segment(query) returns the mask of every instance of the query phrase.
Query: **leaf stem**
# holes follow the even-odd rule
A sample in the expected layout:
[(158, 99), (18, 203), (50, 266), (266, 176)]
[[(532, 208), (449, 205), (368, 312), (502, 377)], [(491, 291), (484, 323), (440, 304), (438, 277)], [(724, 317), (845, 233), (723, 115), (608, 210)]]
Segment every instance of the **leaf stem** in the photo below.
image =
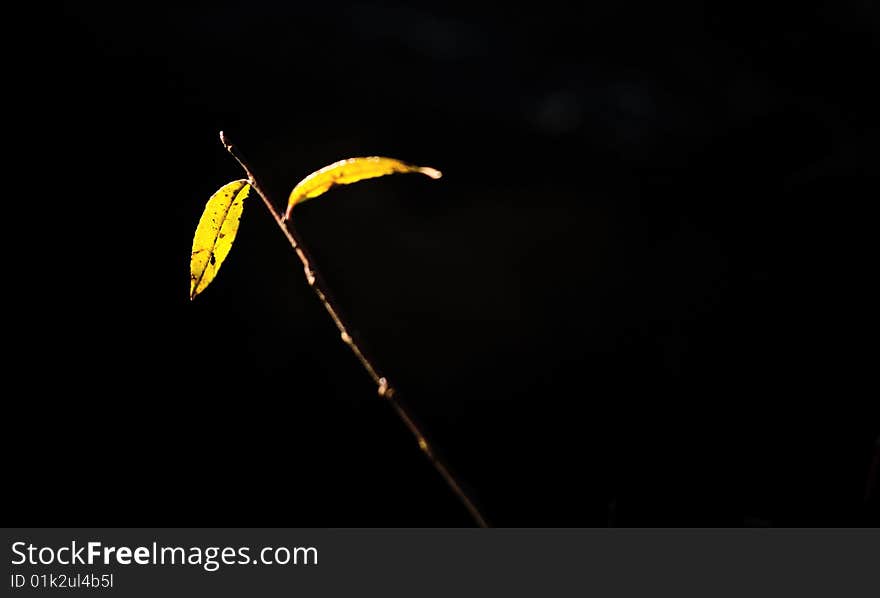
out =
[(344, 343), (349, 346), (364, 369), (376, 385), (379, 396), (387, 400), (403, 423), (416, 439), (420, 449), (469, 513), (479, 527), (489, 527), (485, 519), (445, 464), (435, 452), (427, 438), (401, 403), (394, 388), (364, 353), (345, 323), (321, 276), (291, 221), (284, 221), (237, 149), (221, 130), (220, 139), (226, 149), (244, 170), (252, 187), (256, 191), (302, 263), (307, 281), (316, 294), (336, 326)]

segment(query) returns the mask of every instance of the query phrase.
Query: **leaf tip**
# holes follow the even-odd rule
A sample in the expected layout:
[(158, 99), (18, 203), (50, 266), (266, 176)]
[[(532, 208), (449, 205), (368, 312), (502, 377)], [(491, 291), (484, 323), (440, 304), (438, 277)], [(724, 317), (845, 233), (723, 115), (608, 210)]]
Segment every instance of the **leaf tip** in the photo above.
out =
[(442, 177), (442, 172), (436, 169), (429, 167), (419, 167), (417, 171), (433, 179), (438, 179)]

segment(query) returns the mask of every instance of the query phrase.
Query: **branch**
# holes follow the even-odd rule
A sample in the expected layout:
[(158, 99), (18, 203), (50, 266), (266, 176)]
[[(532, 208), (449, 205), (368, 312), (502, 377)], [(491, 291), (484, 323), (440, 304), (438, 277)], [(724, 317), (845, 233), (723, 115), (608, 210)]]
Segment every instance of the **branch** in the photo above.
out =
[(376, 385), (379, 396), (387, 400), (406, 427), (415, 437), (420, 449), (480, 527), (488, 527), (487, 522), (444, 463), (434, 452), (432, 446), (397, 397), (395, 389), (391, 386), (386, 377), (381, 376), (371, 360), (367, 358), (345, 324), (336, 305), (292, 223), (284, 221), (263, 189), (237, 149), (221, 131), (220, 139), (226, 149), (245, 171), (251, 186), (262, 199), (266, 207), (296, 253), (302, 263), (307, 280), (338, 329), (342, 341), (349, 346), (364, 369)]

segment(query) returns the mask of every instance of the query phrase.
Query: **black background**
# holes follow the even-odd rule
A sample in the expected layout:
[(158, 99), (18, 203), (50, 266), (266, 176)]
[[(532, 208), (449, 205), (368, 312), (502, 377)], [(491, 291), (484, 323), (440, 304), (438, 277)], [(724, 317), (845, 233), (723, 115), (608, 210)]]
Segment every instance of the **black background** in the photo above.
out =
[(579, 5), (445, 3), (253, 2), (66, 4), (20, 25), (30, 32), (18, 55), (35, 100), (26, 112), (8, 114), (31, 133), (18, 153), (29, 170), (10, 268), (22, 275), (15, 295), (26, 307), (10, 314), (15, 373), (27, 373), (27, 385), (7, 388), (6, 473), (16, 484), (5, 513), (23, 525), (470, 526), (471, 522), (345, 347), (308, 286), (296, 258), (258, 201), (247, 206), (235, 248), (211, 288), (190, 303), (188, 268), (192, 234), (208, 196), (241, 172), (216, 139), (221, 128), (240, 147), (279, 205), (300, 177), (339, 158), (378, 153), (440, 168), (445, 178), (388, 177), (341, 188), (296, 209), (295, 224), (361, 339), (496, 526), (620, 526), (862, 525), (872, 521), (869, 475), (878, 432), (875, 382), (860, 377), (876, 367), (867, 309), (876, 266), (871, 205), (877, 201), (878, 9), (872, 1), (815, 4), (598, 2)]

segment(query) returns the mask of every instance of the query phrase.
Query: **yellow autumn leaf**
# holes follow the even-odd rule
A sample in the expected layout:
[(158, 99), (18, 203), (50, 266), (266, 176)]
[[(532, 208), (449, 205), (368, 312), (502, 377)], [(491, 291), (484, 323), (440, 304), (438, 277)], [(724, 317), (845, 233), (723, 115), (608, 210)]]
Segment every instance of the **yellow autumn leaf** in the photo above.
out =
[(229, 252), (238, 230), (243, 208), (243, 202), (251, 188), (247, 180), (238, 180), (226, 184), (211, 196), (199, 221), (193, 240), (191, 260), (191, 287), (190, 300), (200, 293), (212, 282)]
[(310, 174), (297, 184), (290, 194), (287, 208), (283, 220), (288, 220), (294, 206), (324, 193), (334, 186), (348, 184), (367, 179), (395, 173), (421, 173), (435, 180), (442, 176), (441, 172), (433, 168), (413, 165), (391, 158), (375, 156), (350, 158), (338, 161)]

